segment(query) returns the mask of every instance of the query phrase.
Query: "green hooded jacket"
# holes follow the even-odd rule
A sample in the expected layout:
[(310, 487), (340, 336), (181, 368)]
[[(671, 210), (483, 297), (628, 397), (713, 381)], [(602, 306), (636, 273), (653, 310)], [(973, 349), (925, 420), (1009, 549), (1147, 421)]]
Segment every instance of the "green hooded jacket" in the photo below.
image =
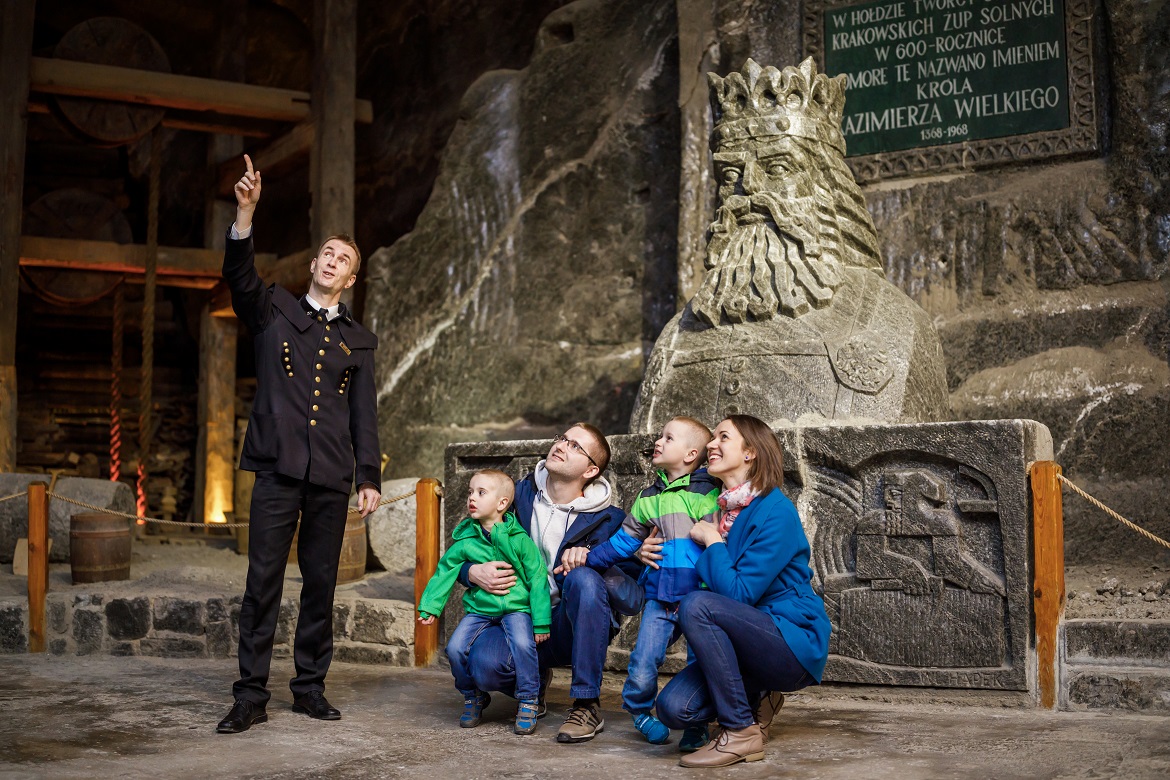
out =
[(490, 543), (484, 536), (478, 521), (470, 517), (465, 518), (452, 533), (453, 543), (442, 557), (419, 602), (418, 609), (421, 617), (438, 616), (442, 611), (465, 561), (474, 564), (501, 560), (513, 565), (517, 580), (506, 596), (493, 595), (480, 588), (470, 588), (464, 593), (463, 602), (465, 612), (493, 617), (515, 612), (523, 612), (531, 615), (534, 633), (547, 634), (550, 628), (551, 613), (548, 572), (536, 544), (520, 525), (513, 513), (509, 511), (492, 529)]

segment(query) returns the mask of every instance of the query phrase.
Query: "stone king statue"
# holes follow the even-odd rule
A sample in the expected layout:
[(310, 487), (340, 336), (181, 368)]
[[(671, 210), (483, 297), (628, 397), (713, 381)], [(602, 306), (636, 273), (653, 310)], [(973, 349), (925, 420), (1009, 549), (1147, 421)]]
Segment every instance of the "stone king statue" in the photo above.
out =
[(713, 144), (720, 199), (709, 234), (705, 277), (699, 290), (657, 339), (631, 420), (631, 432), (655, 433), (674, 415), (688, 415), (712, 423), (731, 413), (751, 414), (777, 425), (787, 421), (816, 424), (831, 420), (919, 422), (947, 419), (949, 408), (941, 347), (927, 313), (884, 277), (874, 228), (863, 197), (844, 160), (845, 142), (841, 131), (845, 78), (820, 75), (810, 57), (797, 68), (762, 68), (749, 58), (742, 72), (722, 78), (709, 73), (716, 119)]

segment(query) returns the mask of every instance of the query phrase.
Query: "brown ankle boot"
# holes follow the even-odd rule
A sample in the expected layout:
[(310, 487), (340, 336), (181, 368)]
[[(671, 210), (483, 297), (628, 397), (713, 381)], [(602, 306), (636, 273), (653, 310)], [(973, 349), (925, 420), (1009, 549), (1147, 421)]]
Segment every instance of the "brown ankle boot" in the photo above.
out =
[(758, 724), (752, 724), (745, 728), (737, 730), (723, 728), (718, 737), (696, 752), (682, 757), (679, 764), (684, 767), (700, 768), (710, 768), (727, 766), (742, 761), (757, 761), (764, 758), (764, 738)]
[(784, 702), (784, 693), (776, 691), (777, 692), (766, 692), (759, 703), (754, 713), (755, 720), (760, 727), (765, 744), (770, 738), (769, 730), (776, 715), (782, 707)]

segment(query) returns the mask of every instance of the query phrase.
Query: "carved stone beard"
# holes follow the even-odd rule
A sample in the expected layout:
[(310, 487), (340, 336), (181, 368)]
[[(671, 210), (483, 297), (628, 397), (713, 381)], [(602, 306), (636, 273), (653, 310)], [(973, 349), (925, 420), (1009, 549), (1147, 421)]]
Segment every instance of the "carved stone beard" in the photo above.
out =
[[(842, 281), (841, 266), (836, 257), (822, 256), (815, 200), (811, 197), (787, 197), (773, 192), (761, 192), (747, 197), (750, 207), (742, 218), (735, 216), (727, 206), (720, 206), (708, 248), (707, 273), (691, 303), (692, 311), (708, 325), (717, 326), (723, 318), (732, 323), (767, 320), (779, 313), (796, 318), (811, 309), (827, 306)], [(758, 219), (763, 214), (770, 215), (771, 221)]]

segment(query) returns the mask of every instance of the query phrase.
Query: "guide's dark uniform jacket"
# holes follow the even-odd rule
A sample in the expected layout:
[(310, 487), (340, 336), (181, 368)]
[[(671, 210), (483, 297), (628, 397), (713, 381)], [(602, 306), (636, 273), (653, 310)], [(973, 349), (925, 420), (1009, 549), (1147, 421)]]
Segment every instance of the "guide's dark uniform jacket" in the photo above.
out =
[(348, 494), (354, 481), (380, 486), (380, 456), (377, 435), (374, 359), (377, 337), (357, 323), (342, 304), (339, 316), (330, 321), (318, 316), (304, 298), (298, 299), (277, 284), (265, 286), (255, 270), (252, 236), (234, 241), (228, 233), (222, 273), (231, 290), (233, 309), (254, 335), (257, 387), (239, 467), (251, 471), (271, 471)]

